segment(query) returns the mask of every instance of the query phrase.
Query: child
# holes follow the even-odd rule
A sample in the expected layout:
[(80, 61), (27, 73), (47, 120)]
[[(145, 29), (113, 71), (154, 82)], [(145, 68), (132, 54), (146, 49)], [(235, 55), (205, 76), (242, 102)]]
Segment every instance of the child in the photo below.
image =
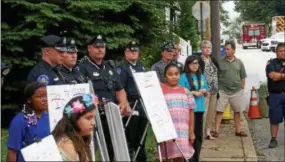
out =
[(195, 129), (194, 127), (195, 137), (194, 146), (195, 152), (194, 157), (194, 161), (199, 161), (199, 157), (202, 144), (203, 132), (203, 115), (206, 107), (205, 102), (204, 96), (208, 95), (207, 94), (208, 89), (207, 82), (205, 76), (201, 74), (201, 72), (199, 68), (199, 58), (195, 56), (191, 55), (193, 56), (190, 56), (186, 59), (184, 68), (184, 72), (181, 76), (179, 83), (182, 86), (190, 90), (193, 95), (194, 95), (197, 106), (195, 110), (194, 109), (195, 119)]
[[(191, 144), (194, 142), (195, 137), (193, 129), (194, 129), (194, 115), (193, 110), (196, 105), (194, 99), (192, 95), (187, 89), (182, 87), (178, 84), (180, 73), (178, 66), (176, 64), (170, 63), (165, 68), (164, 75), (166, 80), (166, 84), (161, 83), (162, 90), (164, 94), (174, 125), (178, 135), (177, 143), (181, 148), (186, 159), (190, 159), (194, 154), (194, 150)], [(181, 153), (178, 147), (171, 140), (166, 143), (166, 149), (162, 143), (161, 150), (163, 159), (166, 159), (165, 154), (165, 150), (167, 150), (167, 158), (176, 161), (184, 161), (184, 158)]]
[(58, 123), (52, 133), (54, 136), (64, 161), (92, 161), (91, 151), (90, 147), (91, 137), (91, 132), (93, 131), (95, 124), (95, 102), (94, 102), (96, 98), (90, 94), (83, 94), (85, 95), (75, 97), (68, 102), (64, 109), (63, 113), (63, 117)]
[(45, 84), (43, 84), (36, 82), (32, 82), (26, 86), (24, 90), (25, 104), (22, 112), (15, 116), (10, 125), (8, 141), (7, 146), (8, 150), (7, 151), (7, 161), (24, 161), (23, 157), (20, 151), (23, 148), (33, 143), (42, 139), (50, 134), (49, 121), (48, 114), (44, 111), (47, 110), (47, 93)]

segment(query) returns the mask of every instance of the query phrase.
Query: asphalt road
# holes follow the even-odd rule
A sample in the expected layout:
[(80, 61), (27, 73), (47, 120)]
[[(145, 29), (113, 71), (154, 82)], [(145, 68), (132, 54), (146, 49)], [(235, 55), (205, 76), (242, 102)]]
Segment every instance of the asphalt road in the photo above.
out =
[[(268, 149), (268, 145), (271, 138), (270, 133), (270, 127), (268, 118), (264, 118), (260, 119), (256, 119), (252, 120), (250, 118), (248, 122), (251, 130), (254, 142), (259, 161), (284, 161), (284, 141), (285, 135), (284, 128), (284, 121), (280, 126), (277, 140), (279, 145), (276, 149)], [(242, 60), (245, 66), (247, 74), (245, 93), (245, 99), (247, 108), (249, 104), (250, 94), (250, 89), (254, 86), (259, 88), (259, 83), (266, 81), (265, 69), (267, 61), (271, 58), (275, 58), (276, 54), (272, 52), (263, 52), (259, 49), (251, 48), (253, 49), (242, 49), (241, 46), (237, 46), (236, 56)]]

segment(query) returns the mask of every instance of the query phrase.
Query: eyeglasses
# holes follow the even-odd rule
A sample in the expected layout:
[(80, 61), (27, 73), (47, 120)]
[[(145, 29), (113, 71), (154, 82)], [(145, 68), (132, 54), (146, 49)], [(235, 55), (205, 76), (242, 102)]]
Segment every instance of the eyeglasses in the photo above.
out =
[(200, 63), (197, 61), (195, 61), (189, 64), (195, 65), (198, 65)]

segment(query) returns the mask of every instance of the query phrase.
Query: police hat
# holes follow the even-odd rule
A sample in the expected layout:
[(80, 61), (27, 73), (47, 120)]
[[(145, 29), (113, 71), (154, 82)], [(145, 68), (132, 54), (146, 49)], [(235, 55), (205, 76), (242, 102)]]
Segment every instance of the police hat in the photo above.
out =
[(74, 39), (69, 39), (67, 42), (67, 52), (70, 53), (74, 53), (78, 52), (78, 50), (76, 46), (76, 43)]
[(139, 51), (139, 47), (137, 43), (134, 41), (130, 42), (126, 47), (126, 49), (129, 49), (131, 51)]
[(10, 66), (8, 66), (3, 63), (1, 63), (1, 75), (5, 76), (6, 75), (10, 72)]
[(42, 47), (44, 48), (45, 47), (50, 47), (54, 48), (59, 51), (61, 52), (65, 52), (67, 51), (66, 48), (67, 41), (65, 37), (62, 38), (58, 36), (54, 35), (47, 35), (49, 36), (45, 36), (41, 38), (42, 43), (43, 43)]
[(167, 42), (165, 43), (161, 46), (161, 50), (163, 51), (167, 50), (165, 51), (173, 52), (175, 48), (174, 49), (174, 44), (171, 42)]
[(92, 38), (89, 42), (88, 45), (93, 45), (97, 47), (105, 47), (106, 44), (102, 36), (103, 35), (97, 35), (97, 36)]

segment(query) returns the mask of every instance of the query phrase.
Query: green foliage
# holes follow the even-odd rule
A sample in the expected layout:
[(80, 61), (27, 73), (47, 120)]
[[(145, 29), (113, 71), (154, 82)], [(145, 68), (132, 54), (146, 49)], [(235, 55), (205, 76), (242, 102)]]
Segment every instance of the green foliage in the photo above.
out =
[(272, 17), (275, 16), (280, 16), (285, 15), (285, 1), (283, 0), (270, 0), (272, 1), (264, 0), (254, 1), (238, 0), (240, 1), (235, 1), (235, 10), (240, 13), (241, 18), (243, 22), (250, 23), (265, 23), (268, 25), (269, 29), (270, 31), (271, 29)]
[(190, 40), (190, 42), (192, 46), (193, 51), (197, 51), (199, 48), (199, 41), (197, 25), (197, 21), (192, 15), (191, 7), (194, 5), (196, 1), (180, 1), (181, 13), (180, 18), (180, 22), (179, 26), (178, 35), (182, 37), (182, 38), (186, 40)]
[(41, 57), (39, 45), (39, 38), (48, 34), (53, 34), (60, 35), (64, 30), (68, 31), (67, 35), (76, 39), (79, 50), (79, 57), (87, 54), (86, 47), (87, 41), (97, 34), (102, 34), (107, 42), (107, 59), (115, 59), (119, 58), (123, 55), (122, 48), (130, 41), (135, 40), (139, 42), (141, 46), (142, 61), (147, 63), (147, 67), (151, 65), (159, 55), (159, 48), (162, 43), (168, 39), (169, 33), (166, 29), (167, 23), (165, 17), (165, 12), (164, 7), (170, 4), (166, 1), (147, 1), (140, 0), (126, 1), (92, 1), (88, 0), (76, 1), (71, 0), (59, 1), (50, 1), (14, 0), (4, 0), (2, 3), (2, 19), (1, 23), (2, 35), (2, 61), (13, 65), (12, 70), (5, 79), (3, 90), (5, 94), (2, 103), (2, 107), (7, 107), (9, 103), (15, 104), (10, 106), (15, 107), (22, 102), (20, 97), (11, 97), (14, 96), (22, 96), (22, 90), (29, 71)]

